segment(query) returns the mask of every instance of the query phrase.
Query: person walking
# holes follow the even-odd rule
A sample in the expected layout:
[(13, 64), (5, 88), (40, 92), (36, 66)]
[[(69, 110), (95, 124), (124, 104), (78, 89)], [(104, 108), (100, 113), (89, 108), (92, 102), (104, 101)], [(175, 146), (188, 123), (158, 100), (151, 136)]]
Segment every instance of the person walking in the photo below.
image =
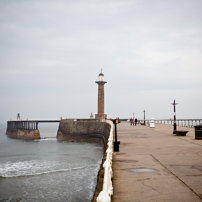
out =
[(133, 120), (131, 117), (130, 120), (131, 125), (132, 127)]

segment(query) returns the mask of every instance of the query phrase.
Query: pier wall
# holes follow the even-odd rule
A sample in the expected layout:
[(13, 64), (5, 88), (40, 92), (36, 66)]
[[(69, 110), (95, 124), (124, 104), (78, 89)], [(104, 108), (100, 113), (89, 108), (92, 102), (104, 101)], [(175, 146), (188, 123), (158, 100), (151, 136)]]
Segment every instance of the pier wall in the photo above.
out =
[(110, 125), (110, 124), (102, 120), (90, 119), (64, 119), (60, 120), (28, 120), (19, 120), (7, 121), (7, 129), (6, 134), (11, 137), (21, 139), (40, 139), (40, 133), (38, 129), (38, 123), (45, 122), (49, 123), (50, 122), (60, 122), (56, 138), (60, 140), (75, 141), (100, 141), (102, 142), (104, 146), (106, 146), (111, 126)]
[(35, 130), (31, 129), (19, 129), (7, 128), (6, 134), (10, 137), (20, 139), (40, 139), (40, 134), (38, 129)]
[(60, 122), (57, 135), (57, 139), (63, 140), (74, 141), (100, 141), (102, 142), (104, 146), (106, 146), (108, 139), (111, 127), (111, 125), (105, 121), (93, 119), (64, 119)]
[(20, 139), (40, 139), (40, 134), (38, 128), (38, 122), (34, 121), (27, 121), (16, 120), (12, 121), (7, 121), (7, 127), (6, 134), (10, 137)]
[(22, 139), (40, 139), (40, 133), (38, 129), (38, 124), (41, 123), (45, 123), (60, 122), (60, 120), (10, 120), (8, 121), (7, 122), (7, 129), (6, 134), (9, 136), (13, 138)]

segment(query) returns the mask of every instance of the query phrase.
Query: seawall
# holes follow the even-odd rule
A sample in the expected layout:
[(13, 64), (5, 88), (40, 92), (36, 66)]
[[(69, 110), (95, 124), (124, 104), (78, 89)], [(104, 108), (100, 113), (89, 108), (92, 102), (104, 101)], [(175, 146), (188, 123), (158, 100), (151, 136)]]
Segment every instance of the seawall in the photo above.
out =
[(107, 122), (99, 120), (93, 119), (62, 119), (60, 123), (57, 134), (57, 139), (61, 140), (74, 141), (98, 141), (103, 143), (105, 149), (108, 139), (111, 126)]
[(40, 139), (40, 134), (38, 128), (38, 123), (37, 121), (19, 120), (9, 120), (11, 121), (7, 121), (7, 127), (6, 134), (10, 137), (20, 139)]
[(6, 134), (10, 137), (20, 139), (40, 139), (40, 134), (38, 129), (34, 130), (30, 129), (31, 130), (27, 129), (19, 129), (7, 128)]

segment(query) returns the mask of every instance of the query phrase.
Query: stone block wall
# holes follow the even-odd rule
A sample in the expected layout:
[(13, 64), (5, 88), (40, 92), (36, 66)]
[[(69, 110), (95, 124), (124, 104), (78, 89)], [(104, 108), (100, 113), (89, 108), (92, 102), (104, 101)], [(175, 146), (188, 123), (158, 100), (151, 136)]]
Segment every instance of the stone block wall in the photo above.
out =
[(17, 129), (7, 128), (6, 134), (10, 137), (20, 139), (40, 139), (40, 135), (39, 130), (35, 130), (21, 129)]
[(60, 123), (58, 130), (57, 137), (57, 139), (63, 140), (74, 141), (100, 141), (106, 146), (108, 140), (110, 129), (111, 126), (106, 122), (101, 120), (91, 119), (62, 119)]

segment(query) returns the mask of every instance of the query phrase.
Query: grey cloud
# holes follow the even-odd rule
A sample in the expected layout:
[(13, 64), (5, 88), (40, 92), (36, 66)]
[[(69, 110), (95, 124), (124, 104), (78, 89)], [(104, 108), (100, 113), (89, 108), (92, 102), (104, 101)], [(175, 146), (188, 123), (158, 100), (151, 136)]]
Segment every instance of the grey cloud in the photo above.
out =
[[(198, 0), (193, 1), (189, 0), (170, 1), (150, 0), (102, 1), (64, 1), (0, 1), (0, 85), (2, 109), (0, 121), (4, 121), (20, 112), (26, 117), (57, 117), (61, 116), (72, 117), (88, 117), (91, 112), (95, 114), (97, 110), (97, 85), (95, 81), (102, 67), (107, 82), (105, 89), (105, 109), (109, 117), (128, 117), (135, 111), (137, 118), (142, 116), (142, 112), (145, 108), (149, 117), (168, 118), (173, 113), (169, 103), (174, 99), (179, 100), (182, 107), (179, 116), (184, 117), (200, 117), (202, 112), (199, 103), (202, 98), (201, 92), (202, 82), (200, 76), (202, 72), (201, 66), (202, 62), (201, 55), (202, 39), (201, 10), (202, 2)], [(193, 102), (190, 108), (184, 107)]]

